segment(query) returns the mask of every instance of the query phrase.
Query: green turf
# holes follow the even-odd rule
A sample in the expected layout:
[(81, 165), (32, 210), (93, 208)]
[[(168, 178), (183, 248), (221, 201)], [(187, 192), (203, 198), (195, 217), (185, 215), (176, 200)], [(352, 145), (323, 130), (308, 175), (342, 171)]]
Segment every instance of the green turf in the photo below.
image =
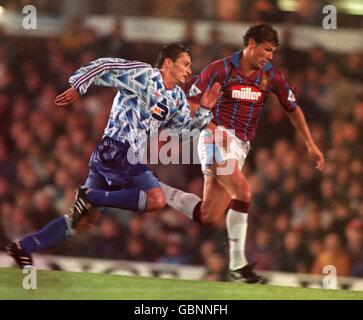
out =
[(20, 269), (0, 268), (0, 300), (13, 299), (107, 299), (137, 300), (154, 299), (171, 300), (175, 299), (188, 300), (201, 299), (206, 300), (211, 299), (220, 300), (227, 299), (234, 300), (251, 299), (255, 300), (262, 299), (319, 299), (323, 300), (330, 299), (363, 299), (363, 292), (340, 290), (333, 290), (313, 289), (258, 285), (251, 285), (232, 283), (166, 279), (98, 274), (94, 273), (82, 273), (51, 271), (37, 271), (37, 289), (23, 290), (22, 281), (25, 276)]

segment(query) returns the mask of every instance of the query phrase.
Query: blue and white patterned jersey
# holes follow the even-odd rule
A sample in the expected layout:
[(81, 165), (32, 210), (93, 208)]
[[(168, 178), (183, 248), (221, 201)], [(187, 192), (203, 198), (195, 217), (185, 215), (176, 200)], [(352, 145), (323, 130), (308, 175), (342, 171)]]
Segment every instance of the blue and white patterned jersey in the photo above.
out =
[(114, 99), (107, 126), (104, 131), (104, 135), (116, 140), (129, 143), (137, 155), (141, 155), (148, 137), (157, 133), (159, 129), (169, 129), (176, 134), (181, 134), (183, 129), (204, 128), (212, 118), (212, 112), (200, 107), (193, 119), (190, 114), (190, 110), (184, 93), (180, 87), (176, 85), (171, 91), (165, 88), (160, 71), (148, 64), (116, 58), (100, 58), (79, 69), (70, 77), (69, 82), (83, 96), (91, 84), (118, 88), (118, 92)]

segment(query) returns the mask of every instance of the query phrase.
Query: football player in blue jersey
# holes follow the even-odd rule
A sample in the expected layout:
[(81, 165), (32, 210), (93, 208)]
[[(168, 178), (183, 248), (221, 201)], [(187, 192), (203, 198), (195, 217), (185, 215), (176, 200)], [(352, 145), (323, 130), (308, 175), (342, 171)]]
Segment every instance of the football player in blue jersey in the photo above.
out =
[(96, 147), (89, 162), (89, 173), (84, 186), (78, 188), (70, 214), (62, 216), (50, 222), (39, 231), (20, 240), (16, 240), (8, 245), (7, 250), (20, 268), (32, 264), (32, 253), (61, 242), (74, 233), (82, 218), (93, 218), (98, 207), (111, 207), (140, 212), (154, 211), (165, 207), (164, 195), (156, 178), (146, 165), (140, 161), (148, 139), (152, 135), (157, 134), (159, 129), (171, 130), (180, 135), (183, 129), (203, 129), (212, 119), (211, 109), (216, 103), (220, 95), (221, 87), (218, 82), (205, 91), (200, 101), (200, 107), (192, 118), (184, 92), (180, 87), (191, 74), (191, 53), (179, 44), (172, 44), (163, 48), (158, 57), (155, 69), (149, 64), (136, 61), (129, 61), (117, 58), (102, 58), (94, 61), (76, 71), (69, 79), (71, 87), (55, 99), (56, 106), (67, 107), (85, 93), (91, 84), (117, 88), (118, 91), (114, 99), (108, 123), (101, 141)]

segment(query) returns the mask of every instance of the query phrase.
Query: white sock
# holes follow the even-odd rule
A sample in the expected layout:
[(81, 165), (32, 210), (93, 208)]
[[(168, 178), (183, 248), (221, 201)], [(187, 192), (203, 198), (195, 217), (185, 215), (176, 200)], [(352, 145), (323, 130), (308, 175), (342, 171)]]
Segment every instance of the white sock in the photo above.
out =
[(243, 267), (248, 263), (245, 254), (245, 246), (248, 224), (248, 214), (246, 213), (239, 212), (233, 209), (229, 209), (226, 216), (226, 223), (227, 231), (229, 242), (229, 270), (236, 270)]
[(178, 189), (174, 188), (159, 181), (159, 183), (164, 194), (166, 199), (166, 203), (171, 207), (187, 216), (191, 219), (193, 219), (193, 213), (196, 206), (200, 201), (203, 201), (199, 197), (194, 194), (185, 192)]

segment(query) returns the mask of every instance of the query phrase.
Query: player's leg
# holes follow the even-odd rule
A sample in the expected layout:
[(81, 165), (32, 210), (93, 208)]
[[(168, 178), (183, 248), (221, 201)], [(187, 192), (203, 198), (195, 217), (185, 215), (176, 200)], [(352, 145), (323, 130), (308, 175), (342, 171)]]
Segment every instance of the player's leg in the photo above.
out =
[[(119, 190), (109, 191), (106, 189), (100, 189), (88, 188), (84, 189), (84, 193), (81, 198), (86, 200), (90, 203), (93, 208), (105, 207), (109, 207), (123, 209), (133, 211), (138, 211), (142, 212), (146, 210), (147, 198), (147, 193), (139, 188), (123, 188), (121, 186)], [(82, 209), (86, 207), (81, 207)]]
[(247, 224), (248, 216), (248, 209), (251, 197), (250, 185), (239, 168), (236, 160), (231, 159), (226, 161), (234, 168), (232, 174), (226, 175), (217, 175), (216, 178), (220, 184), (226, 191), (229, 195), (231, 200), (230, 201), (226, 215), (226, 224), (229, 241), (229, 247), (230, 257), (229, 266), (230, 270), (236, 270), (248, 264), (245, 254), (245, 246), (248, 222)]
[(214, 132), (215, 154), (216, 161), (210, 168), (218, 182), (228, 194), (230, 198), (230, 202), (226, 214), (226, 225), (229, 242), (229, 268), (231, 271), (231, 278), (234, 280), (240, 280), (251, 283), (261, 282), (264, 279), (252, 271), (253, 266), (248, 263), (245, 252), (246, 239), (248, 224), (249, 205), (251, 200), (251, 190), (250, 185), (242, 171), (243, 165), (250, 148), (249, 143), (244, 142), (237, 138), (233, 132), (229, 131), (222, 127), (218, 127)]
[[(245, 252), (245, 247), (248, 224), (248, 209), (251, 196), (249, 183), (240, 170), (237, 161), (233, 160), (226, 160), (232, 162), (231, 167), (236, 169), (231, 175), (211, 176), (205, 176), (204, 191), (203, 201), (200, 206), (200, 216), (202, 224), (209, 224), (214, 225), (219, 224), (225, 220), (229, 243), (229, 267), (231, 280), (252, 283), (262, 283), (266, 280), (253, 271), (253, 265), (248, 264)], [(197, 210), (195, 210), (194, 215), (196, 219), (196, 215)], [(216, 172), (213, 168), (211, 172)]]
[[(23, 268), (24, 266), (33, 264), (31, 254), (62, 242), (68, 237), (74, 234), (77, 226), (74, 222), (74, 218), (71, 209), (71, 214), (65, 214), (51, 221), (38, 231), (25, 237), (20, 240), (16, 240), (9, 244), (6, 248), (8, 252), (15, 260), (19, 267)], [(99, 175), (90, 168), (88, 179), (87, 177), (86, 185), (93, 186), (101, 188), (107, 186), (107, 184), (103, 177)], [(77, 193), (73, 207), (74, 207), (77, 202)], [(90, 217), (86, 219), (94, 219), (94, 215)]]
[[(165, 206), (164, 196), (155, 177), (146, 165), (142, 164), (134, 153), (129, 145), (106, 137), (101, 141), (92, 155), (90, 165), (106, 180), (109, 187), (100, 189), (86, 186), (88, 190), (85, 190), (83, 200), (87, 201), (94, 207), (110, 207), (139, 212), (143, 212), (153, 210), (157, 210)], [(78, 207), (83, 209), (82, 202)]]
[(46, 248), (57, 244), (63, 241), (72, 234), (72, 230), (70, 226), (69, 216), (65, 215), (53, 220), (46, 225), (38, 231), (32, 234), (27, 236), (20, 240), (16, 240), (9, 244), (6, 249), (10, 255), (14, 258), (18, 265), (18, 266), (22, 268), (27, 265), (31, 265), (32, 263), (31, 253), (39, 251)]
[[(93, 176), (97, 176), (92, 170), (84, 186), (78, 189), (78, 193), (82, 196), (77, 198), (84, 199), (83, 203), (89, 203), (93, 208), (106, 207), (110, 207), (141, 212), (145, 212), (160, 210), (165, 206), (165, 198), (163, 193), (157, 180), (153, 174), (146, 166), (142, 165), (143, 167), (138, 170), (139, 174), (129, 179), (130, 181), (128, 188), (121, 188), (120, 190), (108, 191), (109, 187), (105, 179), (101, 177), (105, 182), (104, 184), (94, 183), (98, 180), (92, 178)], [(71, 219), (73, 223), (72, 226), (77, 226), (77, 230), (89, 227), (99, 216), (99, 211), (95, 210), (89, 210), (86, 215), (82, 215), (83, 219), (80, 219), (80, 223), (76, 222), (74, 217)]]
[[(211, 130), (203, 130), (198, 140), (198, 154), (201, 164), (201, 169), (205, 177), (204, 183), (203, 202), (201, 198), (196, 195), (174, 188), (164, 183), (160, 182), (161, 187), (165, 195), (166, 203), (171, 207), (189, 217), (189, 218), (201, 223), (211, 224), (212, 222), (210, 218), (212, 216), (217, 218), (220, 214), (215, 212), (215, 208), (217, 208), (219, 203), (209, 196), (214, 193), (214, 195), (219, 194), (216, 198), (223, 197), (224, 192), (217, 183), (210, 177), (211, 173), (210, 168), (214, 160), (215, 152), (214, 153), (215, 148), (213, 144), (213, 134)], [(202, 218), (201, 211), (202, 206), (204, 210)], [(223, 200), (220, 203), (222, 207)], [(207, 190), (212, 189), (209, 193)]]
[(194, 219), (199, 222), (205, 225), (220, 225), (221, 220), (225, 220), (225, 213), (230, 201), (230, 197), (228, 193), (219, 183), (215, 176), (211, 175), (204, 175), (204, 179), (203, 200), (200, 205), (200, 210), (194, 210)]
[(233, 168), (233, 173), (226, 175), (217, 175), (216, 178), (221, 186), (226, 190), (230, 197), (230, 201), (226, 215), (226, 224), (229, 243), (229, 265), (231, 280), (247, 282), (248, 283), (263, 283), (265, 279), (253, 271), (253, 265), (249, 264), (245, 252), (246, 240), (248, 225), (249, 206), (251, 199), (251, 190), (250, 185), (242, 171), (240, 166), (237, 160), (231, 159), (227, 161), (227, 165)]
[(236, 160), (227, 160), (232, 162), (231, 167), (237, 169), (231, 175), (211, 176), (205, 176), (204, 191), (204, 196), (200, 208), (200, 213), (201, 221), (205, 224), (220, 224), (221, 220), (225, 220), (229, 243), (229, 267), (231, 280), (252, 283), (262, 283), (266, 280), (253, 271), (253, 265), (248, 264), (245, 252), (245, 247), (248, 224), (248, 208), (251, 196), (250, 187), (247, 180), (239, 169), (237, 161), (233, 163)]
[[(87, 203), (88, 199), (87, 190), (96, 190), (104, 193), (109, 191), (97, 189), (87, 189), (90, 188), (102, 188), (107, 189), (107, 183), (105, 179), (90, 168), (89, 176), (84, 187), (78, 189), (73, 207), (71, 210), (71, 215), (65, 215), (54, 220), (49, 223), (39, 231), (11, 244), (8, 249), (9, 253), (18, 261), (22, 260), (27, 264), (31, 264), (31, 259), (30, 254), (59, 243), (65, 240), (68, 236), (72, 235), (82, 222), (82, 219), (86, 219), (84, 223), (87, 226), (93, 222), (98, 216), (93, 207), (89, 207)], [(135, 187), (116, 191), (110, 191), (111, 201), (103, 203), (99, 207), (108, 207), (135, 208), (137, 212), (137, 208), (144, 208), (143, 211), (149, 211), (158, 210), (165, 206), (164, 197), (156, 179), (150, 171), (146, 171), (135, 177)], [(139, 206), (132, 207), (128, 204), (123, 206), (126, 197), (132, 198), (132, 193), (140, 195), (144, 194), (145, 198), (138, 198)], [(81, 201), (86, 204), (88, 212), (83, 212), (83, 214), (77, 215), (78, 210), (82, 210), (79, 203)], [(17, 258), (20, 254), (23, 258)], [(144, 187), (144, 190), (139, 189)]]
[(133, 185), (146, 193), (146, 199), (145, 212), (157, 211), (165, 207), (166, 203), (164, 194), (161, 189), (159, 182), (153, 173), (149, 170), (147, 166), (145, 166), (139, 172), (143, 172), (133, 178)]
[(163, 193), (157, 180), (151, 171), (146, 167), (137, 175), (129, 177), (129, 181), (128, 186), (117, 190), (110, 191), (91, 188), (86, 189), (84, 195), (89, 203), (94, 207), (110, 207), (128, 210), (138, 212), (144, 212), (160, 210), (165, 206), (165, 198)]
[[(14, 241), (7, 246), (7, 251), (15, 260), (19, 267), (23, 268), (24, 266), (33, 264), (31, 254), (64, 241), (67, 237), (73, 235), (77, 228), (78, 231), (80, 224), (82, 228), (90, 225), (99, 216), (93, 207), (88, 206), (87, 190), (97, 190), (101, 192), (108, 192), (101, 189), (107, 189), (108, 185), (105, 179), (95, 171), (90, 168), (89, 175), (84, 187), (78, 188), (74, 204), (71, 210), (71, 214), (62, 216), (50, 222), (39, 231), (20, 240)], [(135, 187), (122, 190), (109, 192), (115, 199), (111, 199), (111, 202), (103, 203), (106, 205), (99, 205), (105, 207), (109, 206), (126, 208), (120, 203), (127, 197), (131, 197), (133, 192), (139, 195), (144, 194), (144, 198), (138, 198), (139, 206), (143, 208), (143, 211), (152, 211), (162, 209), (165, 205), (164, 196), (156, 179), (149, 169), (148, 170), (135, 177), (132, 182)], [(83, 202), (84, 208), (80, 208), (80, 202)], [(85, 211), (77, 216), (77, 211)], [(122, 200), (117, 200), (118, 196)]]
[(165, 197), (166, 204), (168, 205), (177, 211), (185, 215), (191, 219), (194, 219), (194, 213), (197, 207), (200, 207), (202, 200), (201, 198), (194, 194), (186, 192), (176, 188), (170, 186), (160, 181), (159, 182), (160, 186), (163, 193)]
[(213, 225), (218, 223), (224, 216), (225, 209), (227, 208), (229, 201), (229, 195), (212, 176), (204, 176), (203, 199), (194, 194), (186, 192), (170, 186), (162, 182), (159, 182), (162, 190), (165, 196), (166, 204), (195, 221), (201, 224), (208, 225)]
[[(86, 218), (85, 216), (86, 221), (82, 223), (80, 217), (76, 218), (74, 215), (75, 208), (82, 194), (78, 191), (83, 188), (79, 188), (76, 194), (74, 203), (70, 214), (65, 214), (51, 221), (38, 231), (23, 238), (23, 239), (14, 241), (7, 246), (8, 253), (14, 258), (20, 268), (26, 265), (31, 265), (32, 263), (31, 253), (40, 251), (44, 249), (62, 242), (68, 237), (74, 235), (80, 224), (83, 229), (84, 226), (89, 224), (96, 220), (98, 214), (93, 209)], [(85, 185), (89, 187), (102, 188), (106, 188), (107, 184), (106, 180), (94, 170), (91, 167)]]

